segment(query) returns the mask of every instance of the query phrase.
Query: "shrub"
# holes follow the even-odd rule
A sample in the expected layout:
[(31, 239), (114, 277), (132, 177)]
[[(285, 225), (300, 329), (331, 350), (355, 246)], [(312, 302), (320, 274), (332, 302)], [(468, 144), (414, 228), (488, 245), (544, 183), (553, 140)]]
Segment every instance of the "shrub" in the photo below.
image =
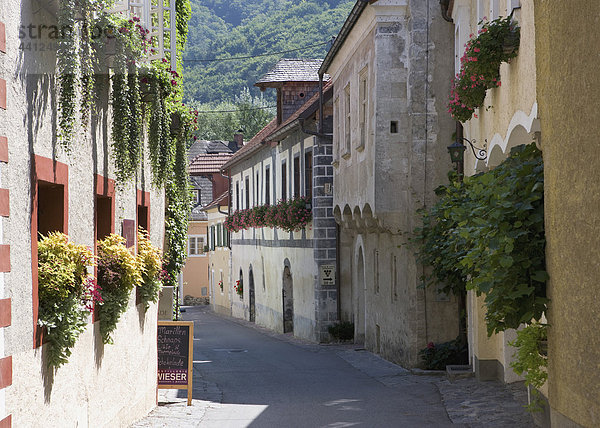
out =
[(149, 308), (150, 304), (158, 302), (159, 294), (162, 288), (162, 275), (163, 277), (161, 251), (152, 245), (147, 232), (143, 229), (139, 227), (138, 234), (138, 247), (137, 262), (141, 275), (141, 282), (138, 287), (139, 294), (145, 311)]
[(125, 247), (125, 238), (112, 234), (103, 240), (98, 242), (98, 282), (101, 288), (103, 302), (98, 309), (98, 315), (103, 343), (113, 343), (112, 334), (122, 314), (126, 311), (131, 291), (142, 283), (142, 276), (137, 264), (136, 257)]
[(101, 301), (93, 277), (88, 274), (88, 268), (94, 266), (94, 257), (90, 249), (82, 245), (77, 245), (69, 241), (68, 236), (61, 233), (52, 233), (38, 242), (38, 283), (39, 301), (38, 324), (45, 329), (45, 337), (47, 345), (47, 363), (49, 367), (58, 368), (67, 361), (79, 335), (86, 329), (88, 313), (92, 311), (96, 301)]
[(338, 340), (343, 341), (353, 340), (354, 336), (354, 324), (347, 321), (343, 321), (328, 327), (328, 331), (333, 338)]
[(437, 345), (430, 341), (426, 348), (422, 349), (419, 353), (424, 363), (425, 369), (432, 370), (445, 370), (447, 365), (462, 364), (465, 360), (467, 349), (466, 345), (461, 346), (460, 338), (450, 341), (437, 344)]

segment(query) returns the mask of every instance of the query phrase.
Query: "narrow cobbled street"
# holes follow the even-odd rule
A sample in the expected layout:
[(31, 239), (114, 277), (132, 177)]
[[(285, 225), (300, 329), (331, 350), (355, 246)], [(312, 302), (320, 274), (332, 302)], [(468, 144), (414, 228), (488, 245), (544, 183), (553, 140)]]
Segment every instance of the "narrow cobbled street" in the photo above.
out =
[(319, 345), (303, 342), (288, 335), (276, 334), (246, 322), (216, 315), (205, 307), (189, 307), (183, 315), (185, 320), (194, 320), (195, 328), (194, 349), (194, 398), (192, 407), (185, 406), (186, 390), (160, 390), (159, 407), (148, 417), (133, 427), (220, 427), (422, 427), (467, 426), (524, 427), (532, 426), (530, 417), (515, 399), (511, 390), (495, 382), (478, 383), (471, 379), (460, 380), (453, 384), (439, 376), (416, 375), (353, 345)]

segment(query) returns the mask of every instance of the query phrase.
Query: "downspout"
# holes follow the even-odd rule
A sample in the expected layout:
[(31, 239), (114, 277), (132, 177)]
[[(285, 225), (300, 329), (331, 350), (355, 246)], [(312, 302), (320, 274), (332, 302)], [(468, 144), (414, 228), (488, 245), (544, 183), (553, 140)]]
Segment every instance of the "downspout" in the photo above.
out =
[[(319, 74), (319, 126), (318, 130), (320, 134), (323, 134), (323, 130), (324, 128), (323, 124), (324, 116), (323, 108), (324, 104), (323, 89), (323, 74)], [(320, 146), (320, 141), (318, 143)]]

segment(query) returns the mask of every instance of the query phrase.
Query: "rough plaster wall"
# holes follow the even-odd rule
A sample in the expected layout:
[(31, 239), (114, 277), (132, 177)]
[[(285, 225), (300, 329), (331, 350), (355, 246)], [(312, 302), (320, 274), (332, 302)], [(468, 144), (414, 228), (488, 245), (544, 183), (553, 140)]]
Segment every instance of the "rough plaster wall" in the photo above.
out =
[[(231, 315), (231, 300), (237, 296), (233, 288), (236, 282), (231, 280), (230, 275), (229, 263), (230, 257), (230, 250), (226, 247), (219, 247), (216, 251), (210, 252), (209, 257), (210, 269), (215, 271), (215, 282), (211, 299), (212, 308), (216, 312), (227, 315)], [(208, 211), (208, 221), (209, 227), (214, 224), (221, 223), (226, 219), (225, 215), (218, 212), (216, 207)], [(222, 292), (218, 284), (220, 278), (220, 274), (221, 270), (223, 274), (223, 290)], [(227, 207), (220, 208), (226, 212)]]
[[(417, 289), (422, 271), (402, 234), (410, 233), (420, 222), (415, 210), (433, 202), (433, 189), (443, 182), (450, 167), (445, 148), (454, 128), (451, 119), (445, 115), (447, 95), (453, 73), (453, 62), (444, 55), (452, 50), (452, 32), (439, 15), (439, 6), (436, 2), (410, 1), (409, 7), (387, 8), (388, 4), (376, 3), (367, 8), (352, 32), (371, 40), (358, 42), (352, 36), (345, 42), (353, 46), (370, 47), (374, 59), (371, 65), (374, 114), (374, 142), (361, 153), (353, 151), (348, 160), (341, 158), (335, 172), (334, 187), (336, 210), (342, 214), (348, 206), (352, 218), (343, 214), (341, 274), (342, 281), (355, 273), (359, 238), (362, 242), (365, 260), (366, 294), (366, 347), (394, 361), (413, 366), (419, 364), (418, 351), (429, 341), (447, 341), (455, 338), (458, 332), (457, 300), (440, 298), (434, 290)], [(346, 81), (354, 82), (361, 68), (356, 65), (367, 52), (354, 49), (334, 61), (332, 68), (337, 96), (342, 97)], [(351, 291), (343, 289), (342, 312), (348, 313), (352, 306), (354, 318), (362, 323), (361, 297), (353, 279)], [(374, 186), (370, 187), (370, 181), (362, 178), (365, 169), (354, 160), (369, 155), (373, 168)], [(391, 300), (390, 291), (392, 254), (397, 254), (397, 300)], [(368, 232), (361, 223), (369, 221), (369, 211), (364, 208), (367, 200), (380, 229)], [(380, 251), (379, 270), (380, 291), (376, 294), (371, 288), (375, 280), (374, 251)], [(398, 133), (390, 133), (391, 120), (398, 121)], [(335, 152), (340, 153), (340, 140), (336, 139)], [(351, 306), (346, 302), (350, 294), (353, 301)], [(379, 345), (376, 330), (377, 324), (380, 332)], [(374, 26), (370, 32), (366, 28), (370, 25)]]
[[(203, 297), (201, 292), (203, 287), (209, 287), (209, 257), (208, 253), (204, 253), (197, 256), (188, 256), (183, 271), (183, 276), (184, 286), (183, 290), (184, 296)], [(207, 221), (190, 221), (188, 228), (188, 235), (200, 235), (204, 237), (204, 245), (208, 245)]]
[[(338, 129), (342, 132), (337, 138), (337, 143), (333, 150), (339, 165), (334, 168), (334, 206), (344, 207), (347, 203), (353, 210), (355, 206), (362, 208), (367, 204), (373, 206), (375, 181), (374, 174), (374, 148), (375, 104), (370, 96), (367, 120), (370, 125), (370, 132), (364, 150), (357, 152), (356, 147), (359, 143), (359, 120), (351, 120), (351, 149), (346, 155), (345, 128), (345, 89), (349, 84), (351, 100), (351, 106), (350, 110), (352, 118), (358, 118), (359, 80), (359, 73), (367, 68), (369, 91), (372, 95), (376, 84), (376, 77), (374, 69), (374, 44), (372, 35), (374, 30), (368, 30), (363, 23), (357, 25), (357, 34), (367, 30), (369, 35), (362, 40), (346, 41), (347, 45), (353, 44), (354, 51), (345, 55), (343, 63), (337, 64), (343, 60), (337, 58), (331, 70), (335, 84), (333, 99), (339, 99), (340, 112), (336, 120), (342, 122)], [(342, 57), (341, 51), (337, 56)]]
[[(294, 335), (314, 341), (320, 340), (316, 333), (316, 313), (315, 288), (318, 273), (313, 251), (313, 231), (311, 226), (304, 231), (295, 232), (291, 234), (278, 229), (274, 231), (269, 228), (249, 229), (231, 234), (232, 246), (232, 282), (238, 281), (240, 269), (243, 273), (244, 294), (243, 300), (236, 294), (232, 294), (232, 316), (249, 319), (249, 267), (252, 266), (255, 286), (256, 323), (279, 332), (283, 332), (283, 304), (282, 295), (284, 262), (287, 258), (290, 262), (293, 281), (294, 309)], [(237, 180), (243, 181), (242, 177), (251, 176), (250, 184), (251, 206), (256, 194), (255, 184), (257, 171), (264, 172), (265, 161), (269, 160), (277, 166), (277, 178), (275, 184), (277, 195), (281, 195), (281, 183), (280, 166), (283, 159), (287, 159), (288, 187), (288, 198), (293, 188), (293, 156), (304, 144), (304, 140), (300, 134), (293, 134), (274, 149), (264, 148), (249, 158), (235, 165), (231, 171), (234, 189)]]
[(597, 30), (598, 3), (594, 1), (536, 0), (535, 6), (536, 53), (537, 65), (537, 90), (541, 122), (542, 146), (545, 168), (545, 221), (547, 242), (546, 261), (549, 274), (548, 292), (551, 304), (548, 315), (549, 331), (549, 398), (552, 411), (552, 424), (558, 426), (572, 426), (565, 418), (587, 427), (600, 426), (600, 371), (597, 366), (600, 359), (600, 312), (598, 308), (598, 279), (600, 275), (600, 265), (598, 261), (598, 231), (600, 227), (600, 190), (598, 186), (600, 176), (598, 144), (600, 133), (597, 105), (600, 93), (597, 76), (600, 65), (600, 58), (589, 48), (600, 45), (600, 34)]
[[(151, 307), (146, 314), (140, 314), (133, 295), (116, 333), (115, 345), (108, 345), (102, 349), (98, 344), (97, 324), (92, 325), (80, 336), (68, 363), (56, 372), (51, 389), (44, 375), (42, 357), (45, 348), (33, 350), (32, 289), (30, 223), (31, 201), (30, 174), (30, 152), (69, 164), (69, 234), (75, 242), (94, 247), (94, 173), (103, 174), (113, 178), (107, 144), (110, 127), (106, 112), (107, 96), (99, 96), (100, 115), (92, 119), (92, 125), (88, 131), (79, 130), (70, 156), (66, 156), (57, 146), (55, 87), (52, 74), (38, 74), (52, 69), (55, 59), (51, 51), (19, 51), (19, 26), (34, 22), (47, 24), (56, 20), (42, 9), (39, 2), (10, 0), (0, 5), (0, 14), (7, 23), (7, 54), (0, 63), (0, 74), (7, 76), (9, 111), (0, 111), (0, 134), (8, 136), (10, 163), (2, 169), (2, 182), (11, 192), (11, 217), (3, 223), (3, 241), (11, 245), (12, 268), (5, 280), (4, 295), (12, 298), (13, 312), (12, 325), (5, 330), (6, 354), (13, 354), (13, 385), (6, 390), (6, 411), (12, 414), (14, 426), (50, 426), (112, 426), (125, 425), (147, 413), (155, 404), (156, 363), (156, 307)], [(136, 219), (136, 187), (151, 192), (151, 238), (154, 244), (162, 247), (164, 228), (164, 193), (151, 188), (148, 164), (138, 172), (137, 186), (132, 183), (117, 189), (115, 208), (115, 231), (120, 234), (122, 219)], [(72, 402), (81, 403), (73, 408)]]

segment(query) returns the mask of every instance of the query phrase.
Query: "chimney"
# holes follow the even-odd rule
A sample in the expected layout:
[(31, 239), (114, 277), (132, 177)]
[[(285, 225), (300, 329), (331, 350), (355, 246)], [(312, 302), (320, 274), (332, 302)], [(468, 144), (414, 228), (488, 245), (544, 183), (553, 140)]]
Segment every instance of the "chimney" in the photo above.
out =
[(238, 130), (238, 133), (234, 134), (234, 141), (236, 144), (238, 149), (243, 147), (244, 144), (243, 139), (244, 138), (243, 134), (241, 130)]

